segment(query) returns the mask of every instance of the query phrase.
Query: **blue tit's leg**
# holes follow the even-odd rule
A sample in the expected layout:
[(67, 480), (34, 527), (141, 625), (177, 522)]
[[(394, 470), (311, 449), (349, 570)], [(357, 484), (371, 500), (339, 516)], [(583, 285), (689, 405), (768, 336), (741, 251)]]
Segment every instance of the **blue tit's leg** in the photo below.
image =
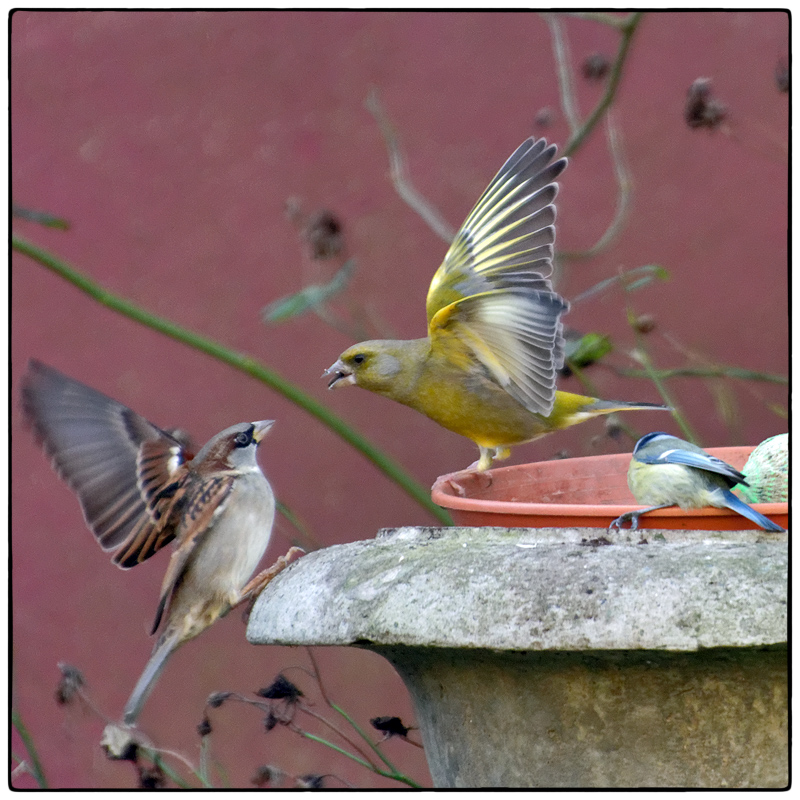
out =
[(626, 512), (621, 515), (612, 521), (609, 526), (609, 530), (616, 528), (622, 529), (625, 527), (625, 523), (630, 522), (630, 530), (638, 530), (639, 519), (642, 515), (651, 511), (669, 507), (673, 504), (662, 504), (639, 510)]

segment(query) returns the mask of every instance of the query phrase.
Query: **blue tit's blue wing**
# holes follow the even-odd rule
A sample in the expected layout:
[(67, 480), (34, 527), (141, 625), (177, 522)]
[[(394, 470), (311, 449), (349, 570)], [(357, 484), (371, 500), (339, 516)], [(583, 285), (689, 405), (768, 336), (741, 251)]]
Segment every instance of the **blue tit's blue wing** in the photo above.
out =
[(783, 532), (784, 529), (757, 511), (730, 492), (724, 489), (723, 494), (727, 508), (740, 514), (767, 531), (778, 532)]
[(744, 475), (722, 460), (703, 452), (699, 453), (677, 448), (665, 451), (655, 456), (648, 453), (641, 453), (637, 455), (638, 460), (648, 464), (662, 464), (666, 463), (681, 464), (721, 475), (733, 481), (732, 485), (739, 483), (747, 485)]

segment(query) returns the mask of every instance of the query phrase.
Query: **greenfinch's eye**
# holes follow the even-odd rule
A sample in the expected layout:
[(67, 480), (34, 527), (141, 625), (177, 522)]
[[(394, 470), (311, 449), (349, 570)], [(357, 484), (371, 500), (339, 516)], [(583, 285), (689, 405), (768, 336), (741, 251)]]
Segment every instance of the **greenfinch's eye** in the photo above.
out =
[(366, 356), (360, 353), (353, 356), (353, 363), (357, 364), (361, 364), (362, 363), (366, 360)]

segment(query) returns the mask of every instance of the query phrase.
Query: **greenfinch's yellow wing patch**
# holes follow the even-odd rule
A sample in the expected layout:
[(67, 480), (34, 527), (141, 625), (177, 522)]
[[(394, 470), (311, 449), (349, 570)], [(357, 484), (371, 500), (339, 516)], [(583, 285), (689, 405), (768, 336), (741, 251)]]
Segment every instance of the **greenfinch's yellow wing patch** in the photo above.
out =
[(563, 364), (563, 342), (560, 318), (569, 304), (553, 291), (550, 280), (555, 232), (555, 199), (558, 187), (554, 181), (566, 166), (566, 159), (553, 160), (557, 147), (530, 138), (515, 151), (491, 182), (460, 229), (432, 281), (427, 298), (427, 313), (432, 346), (436, 347), (445, 330), (467, 345), (500, 385), (528, 409), (538, 414), (549, 414), (554, 403), (556, 370)]
[(459, 301), (438, 312), (431, 323), (432, 348), (446, 341), (441, 335), (444, 330), (467, 346), (487, 369), (499, 385), (530, 411), (547, 416), (552, 410), (555, 397), (556, 371), (563, 365), (563, 344), (560, 319), (568, 304), (554, 292), (540, 292), (515, 289), (491, 291)]

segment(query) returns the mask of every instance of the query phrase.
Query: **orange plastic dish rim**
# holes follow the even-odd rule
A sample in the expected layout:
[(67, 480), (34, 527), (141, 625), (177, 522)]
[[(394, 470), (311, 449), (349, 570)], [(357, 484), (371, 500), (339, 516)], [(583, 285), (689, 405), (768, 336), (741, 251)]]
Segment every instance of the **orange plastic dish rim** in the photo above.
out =
[[(574, 504), (540, 503), (516, 501), (484, 500), (458, 496), (444, 491), (439, 487), (447, 485), (450, 480), (456, 480), (468, 471), (460, 471), (441, 476), (434, 483), (431, 493), (432, 500), (442, 508), (486, 514), (500, 514), (524, 517), (605, 517), (615, 518), (626, 512), (646, 508), (642, 505), (606, 504)], [(727, 509), (705, 508), (685, 511), (677, 507), (672, 507), (649, 512), (648, 516), (659, 517), (735, 517), (737, 513)], [(752, 507), (767, 517), (778, 515), (788, 515), (788, 502), (751, 504)], [(513, 465), (490, 471), (495, 472), (518, 469), (527, 465)], [(602, 459), (606, 456), (583, 457)]]

